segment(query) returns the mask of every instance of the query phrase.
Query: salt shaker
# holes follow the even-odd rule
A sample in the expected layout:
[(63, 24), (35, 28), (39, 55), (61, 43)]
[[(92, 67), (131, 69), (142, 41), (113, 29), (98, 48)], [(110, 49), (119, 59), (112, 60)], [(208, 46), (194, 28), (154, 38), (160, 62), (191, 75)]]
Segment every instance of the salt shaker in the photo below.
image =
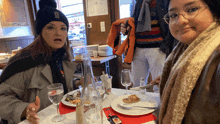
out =
[(145, 88), (141, 88), (141, 86), (145, 86), (145, 82), (143, 77), (141, 77), (140, 80), (140, 89), (139, 93), (141, 94), (145, 94), (146, 93), (146, 89)]

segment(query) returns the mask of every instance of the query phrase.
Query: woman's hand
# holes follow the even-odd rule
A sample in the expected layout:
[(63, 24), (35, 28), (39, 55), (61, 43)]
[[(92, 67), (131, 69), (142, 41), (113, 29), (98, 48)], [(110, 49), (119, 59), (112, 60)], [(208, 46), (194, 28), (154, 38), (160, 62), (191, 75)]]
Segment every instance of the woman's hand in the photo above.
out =
[(150, 84), (157, 85), (159, 88), (160, 80), (160, 76), (158, 76), (155, 80), (151, 81)]
[(36, 97), (36, 101), (34, 103), (30, 103), (23, 112), (23, 113), (28, 121), (32, 124), (39, 124), (39, 120), (41, 119), (39, 119), (37, 114), (35, 113), (39, 110), (40, 106), (40, 99), (37, 95)]

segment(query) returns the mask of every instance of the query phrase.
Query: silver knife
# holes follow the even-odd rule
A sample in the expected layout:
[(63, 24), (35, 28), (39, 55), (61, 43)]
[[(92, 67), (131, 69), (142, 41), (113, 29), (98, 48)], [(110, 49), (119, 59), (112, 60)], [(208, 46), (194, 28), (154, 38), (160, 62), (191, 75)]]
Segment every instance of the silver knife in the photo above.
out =
[(147, 84), (147, 85), (139, 87), (134, 87), (129, 89), (132, 90), (138, 91), (142, 88), (145, 89), (146, 88), (150, 88), (155, 84)]

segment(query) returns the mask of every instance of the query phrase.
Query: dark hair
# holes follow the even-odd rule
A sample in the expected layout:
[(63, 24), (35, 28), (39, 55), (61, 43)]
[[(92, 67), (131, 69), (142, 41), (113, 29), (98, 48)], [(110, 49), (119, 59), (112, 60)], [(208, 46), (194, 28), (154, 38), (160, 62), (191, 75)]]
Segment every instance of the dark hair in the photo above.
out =
[(217, 23), (220, 24), (220, 8), (219, 10), (220, 4), (220, 0), (201, 0), (206, 4), (207, 4), (213, 16), (216, 20)]
[[(31, 44), (24, 48), (20, 50), (18, 54), (26, 53), (30, 53), (30, 56), (35, 60), (37, 56), (37, 55), (42, 54), (46, 55), (45, 56), (45, 61), (49, 61), (51, 59), (52, 53), (52, 49), (45, 41), (42, 36), (42, 34), (40, 34)], [(63, 48), (67, 51), (66, 52), (64, 55), (64, 59), (70, 61), (72, 60), (72, 57), (70, 53), (70, 42), (67, 36), (66, 42), (62, 48)]]
[[(220, 4), (220, 0), (201, 0), (201, 2), (204, 2), (209, 8), (214, 18), (219, 25), (220, 23), (220, 8), (219, 10)], [(169, 0), (168, 3), (169, 6), (171, 0)]]

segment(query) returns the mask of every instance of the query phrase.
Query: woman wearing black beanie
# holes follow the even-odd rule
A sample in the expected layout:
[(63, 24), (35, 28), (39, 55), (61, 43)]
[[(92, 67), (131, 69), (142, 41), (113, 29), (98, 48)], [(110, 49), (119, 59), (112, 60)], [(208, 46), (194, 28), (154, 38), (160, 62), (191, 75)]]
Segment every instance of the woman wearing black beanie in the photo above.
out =
[(10, 59), (7, 65), (4, 69), (0, 78), (0, 118), (7, 120), (9, 124), (19, 123), (23, 119), (27, 118), (29, 122), (34, 123), (40, 123), (36, 113), (41, 110), (50, 105), (51, 103), (48, 98), (47, 93), (48, 92), (46, 87), (50, 84), (57, 83), (62, 83), (64, 87), (64, 93), (74, 90), (72, 88), (71, 81), (74, 77), (75, 65), (71, 61), (71, 57), (68, 36), (69, 23), (65, 15), (60, 11), (56, 9), (56, 2), (53, 0), (40, 0), (39, 3), (40, 8), (36, 15), (36, 25), (35, 30), (38, 37), (28, 46), (24, 48), (17, 54)]

